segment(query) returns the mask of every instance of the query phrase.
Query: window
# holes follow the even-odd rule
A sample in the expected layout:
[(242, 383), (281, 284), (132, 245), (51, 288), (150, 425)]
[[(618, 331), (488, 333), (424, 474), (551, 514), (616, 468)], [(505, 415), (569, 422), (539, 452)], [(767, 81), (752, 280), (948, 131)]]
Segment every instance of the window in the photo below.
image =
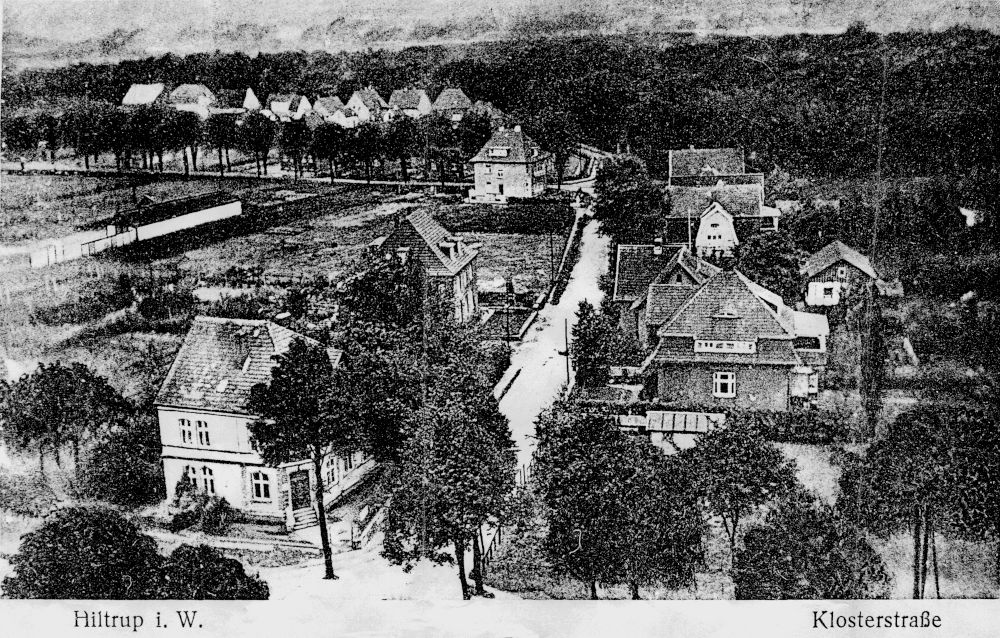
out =
[(196, 491), (198, 488), (198, 482), (197, 471), (194, 466), (186, 466), (184, 472), (184, 479), (192, 485), (192, 486)]
[(204, 421), (196, 421), (196, 428), (198, 440), (198, 444), (202, 446), (211, 446), (208, 427), (208, 423)]
[(203, 488), (206, 494), (213, 495), (215, 494), (214, 473), (212, 469), (204, 465), (201, 469)]
[(182, 444), (193, 444), (193, 432), (191, 420), (181, 418), (179, 422), (181, 441)]
[(503, 178), (504, 174), (504, 170), (502, 169), (498, 169), (496, 172), (496, 176), (499, 178)]
[(838, 278), (842, 280), (847, 278), (848, 270), (846, 266), (839, 266), (837, 272)]
[(348, 454), (344, 459), (344, 466), (345, 472), (349, 471), (354, 468), (354, 463), (353, 454)]
[(492, 171), (492, 166), (489, 164), (484, 164), (484, 172), (489, 173)]
[(715, 372), (713, 375), (713, 396), (717, 398), (732, 398), (736, 396), (735, 379), (735, 373), (731, 372)]
[(836, 285), (834, 284), (827, 284), (823, 286), (822, 294), (824, 298), (828, 299), (832, 299), (834, 297)]
[(683, 277), (681, 273), (677, 273), (676, 277), (675, 278), (675, 282), (679, 284), (684, 282), (683, 281)]
[(701, 340), (695, 340), (694, 352), (713, 352), (728, 351), (753, 354), (756, 353), (756, 343), (748, 341)]
[(252, 495), (255, 500), (271, 500), (270, 489), (270, 478), (266, 473), (258, 471), (251, 474)]

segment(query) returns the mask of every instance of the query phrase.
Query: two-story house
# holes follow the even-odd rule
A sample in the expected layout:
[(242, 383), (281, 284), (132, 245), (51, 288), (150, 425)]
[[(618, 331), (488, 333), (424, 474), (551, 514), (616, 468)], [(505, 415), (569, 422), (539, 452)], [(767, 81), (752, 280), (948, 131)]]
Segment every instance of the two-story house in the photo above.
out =
[(358, 119), (359, 123), (371, 121), (379, 122), (388, 119), (389, 109), (389, 105), (371, 85), (362, 89), (355, 91), (346, 103), (346, 107), (351, 110)]
[(736, 270), (723, 269), (710, 276), (697, 286), (682, 287), (650, 286), (648, 303), (656, 306), (656, 314), (647, 329), (655, 327), (655, 345), (643, 364), (644, 371), (649, 374), (659, 401), (688, 402), (700, 405), (730, 405), (747, 408), (787, 410), (798, 402), (805, 402), (818, 391), (819, 377), (826, 360), (826, 340), (829, 330), (825, 316), (795, 311), (786, 307), (779, 296), (754, 283)]
[(501, 126), (470, 162), (474, 168), (475, 187), (469, 191), (469, 200), (474, 202), (505, 203), (509, 197), (527, 198), (534, 197), (544, 193), (552, 155), (544, 151), (517, 126), (509, 129)]
[(806, 281), (805, 302), (811, 306), (836, 306), (853, 293), (862, 290), (868, 282), (881, 280), (867, 256), (839, 241), (834, 241), (822, 248), (807, 259), (801, 270)]
[(730, 181), (714, 178), (712, 185), (668, 185), (666, 202), (669, 208), (664, 223), (665, 239), (671, 243), (687, 243), (694, 246), (699, 255), (719, 257), (732, 254), (738, 244), (756, 233), (777, 230), (780, 213), (778, 209), (764, 205), (764, 192), (762, 180), (745, 179), (752, 176), (742, 176)]
[[(196, 317), (155, 399), (162, 450), (161, 455), (168, 499), (173, 498), (179, 481), (190, 482), (197, 490), (226, 499), (232, 506), (251, 518), (282, 523), (290, 530), (315, 523), (318, 512), (313, 494), (315, 479), (311, 461), (305, 460), (275, 467), (264, 464), (251, 439), (247, 425), (257, 418), (247, 407), (252, 386), (270, 381), (276, 355), (286, 352), (293, 340), (301, 340), (319, 349), (324, 347), (318, 342), (269, 321), (205, 317)], [(325, 482), (329, 503), (345, 493), (373, 467), (374, 461), (359, 453), (341, 456), (330, 453), (324, 462)], [(333, 367), (339, 364), (340, 352), (333, 349), (325, 349)]]
[(416, 119), (430, 114), (433, 109), (433, 105), (426, 92), (421, 89), (397, 89), (392, 92), (388, 103), (390, 109), (412, 118)]
[(470, 98), (459, 88), (450, 87), (452, 88), (445, 88), (438, 96), (433, 105), (434, 112), (449, 119), (454, 122), (461, 121), (465, 114), (472, 109), (473, 104)]
[(453, 304), (456, 321), (463, 322), (479, 318), (478, 286), (476, 273), (478, 250), (468, 246), (461, 237), (450, 233), (432, 218), (428, 211), (416, 211), (402, 220), (389, 236), (374, 241), (372, 247), (386, 255), (396, 255), (403, 259), (418, 259), (424, 274), (430, 281), (430, 285)]

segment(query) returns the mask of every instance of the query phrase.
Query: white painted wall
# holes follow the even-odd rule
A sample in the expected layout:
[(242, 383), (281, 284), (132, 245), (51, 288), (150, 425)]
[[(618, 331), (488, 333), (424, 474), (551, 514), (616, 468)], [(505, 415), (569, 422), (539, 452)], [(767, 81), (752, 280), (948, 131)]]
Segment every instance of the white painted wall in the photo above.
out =
[[(806, 300), (807, 305), (818, 306), (833, 306), (839, 304), (841, 292), (841, 282), (809, 282), (807, 289)], [(826, 294), (829, 290), (831, 294)]]
[(137, 231), (137, 240), (142, 241), (228, 218), (243, 214), (241, 201), (235, 201), (147, 225), (138, 226)]
[(728, 254), (732, 252), (735, 247), (739, 243), (735, 230), (732, 216), (715, 202), (702, 216), (696, 237), (696, 246), (700, 255), (711, 254), (716, 251)]

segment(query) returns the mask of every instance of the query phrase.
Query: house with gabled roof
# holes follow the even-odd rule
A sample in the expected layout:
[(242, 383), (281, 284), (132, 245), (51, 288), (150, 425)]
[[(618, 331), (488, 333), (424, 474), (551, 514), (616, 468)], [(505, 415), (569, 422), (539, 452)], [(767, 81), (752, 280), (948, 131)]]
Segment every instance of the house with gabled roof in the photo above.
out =
[(668, 176), (671, 181), (674, 177), (695, 175), (704, 176), (715, 176), (738, 175), (745, 173), (745, 162), (743, 149), (734, 148), (722, 148), (700, 149), (692, 147), (688, 149), (672, 150), (668, 151)]
[(805, 303), (811, 306), (836, 306), (856, 292), (862, 290), (870, 280), (881, 284), (881, 279), (867, 256), (838, 240), (832, 242), (807, 258), (801, 269), (801, 273), (805, 280)]
[(733, 184), (720, 179), (710, 186), (667, 186), (667, 198), (668, 210), (664, 225), (665, 238), (672, 243), (691, 243), (700, 256), (718, 256), (731, 255), (738, 243), (757, 233), (777, 230), (781, 213), (778, 209), (764, 205), (763, 183), (754, 182)]
[(429, 280), (432, 287), (454, 305), (456, 321), (463, 322), (479, 318), (479, 305), (476, 269), (477, 265), (478, 250), (469, 246), (462, 237), (451, 233), (443, 227), (425, 210), (419, 210), (401, 220), (391, 234), (374, 242), (372, 246), (386, 256), (396, 255), (404, 261), (413, 259), (418, 261), (424, 274)]
[(655, 342), (655, 331), (664, 319), (664, 313), (710, 277), (718, 272), (719, 268), (691, 253), (685, 245), (665, 246), (659, 237), (653, 245), (619, 245), (617, 250), (612, 297), (612, 302), (619, 307), (619, 328), (635, 338), (644, 348)]
[(410, 89), (397, 89), (392, 92), (388, 103), (390, 109), (415, 119), (428, 115), (433, 111), (433, 105), (425, 90), (419, 89)]
[[(298, 339), (313, 347), (324, 350), (334, 369), (340, 364), (341, 352), (270, 321), (237, 319), (196, 316), (155, 398), (162, 450), (161, 455), (168, 499), (174, 498), (178, 484), (188, 483), (200, 492), (223, 498), (249, 518), (280, 523), (290, 530), (315, 524), (318, 513), (313, 490), (316, 480), (311, 461), (305, 459), (276, 467), (265, 464), (254, 446), (247, 426), (257, 418), (248, 408), (252, 386), (269, 383), (277, 356), (287, 352), (292, 342)], [(336, 455), (331, 451), (322, 464), (329, 503), (350, 490), (375, 464), (362, 453)]]
[(509, 197), (525, 198), (536, 197), (545, 191), (552, 156), (525, 134), (519, 125), (509, 129), (501, 126), (475, 156), (468, 161), (474, 166), (475, 187), (469, 191), (469, 200), (474, 202), (505, 203)]
[(453, 87), (443, 89), (433, 104), (433, 108), (434, 112), (456, 122), (461, 120), (467, 112), (473, 108), (473, 103), (469, 97), (459, 88)]
[(145, 106), (156, 104), (166, 104), (167, 100), (167, 95), (166, 86), (162, 83), (150, 83), (144, 84), (138, 83), (134, 83), (128, 89), (122, 100), (122, 106), (126, 107)]
[(170, 92), (168, 102), (175, 110), (194, 112), (204, 119), (209, 117), (211, 107), (215, 105), (217, 101), (215, 94), (203, 84), (189, 84), (180, 84)]
[(315, 113), (322, 117), (324, 121), (337, 124), (342, 127), (347, 128), (352, 128), (358, 124), (358, 118), (356, 114), (342, 102), (338, 96), (331, 96), (329, 97), (320, 97), (316, 99), (313, 105), (313, 109)]
[(655, 329), (655, 344), (642, 366), (650, 377), (658, 399), (667, 402), (687, 402), (708, 406), (728, 405), (745, 408), (785, 410), (807, 400), (818, 391), (819, 377), (826, 362), (826, 337), (829, 331), (825, 316), (798, 312), (785, 307), (779, 296), (758, 285), (734, 269), (721, 269), (694, 287), (650, 285), (650, 294), (658, 296), (650, 327)]
[(223, 89), (215, 92), (215, 103), (209, 108), (210, 114), (237, 114), (261, 110), (262, 105), (251, 87), (244, 90), (229, 90)]
[(287, 121), (296, 120), (301, 118), (311, 111), (312, 106), (308, 99), (303, 95), (297, 94), (269, 94), (265, 102), (265, 110), (272, 115), (274, 120)]
[(384, 121), (388, 118), (389, 110), (389, 105), (379, 94), (375, 88), (370, 86), (355, 91), (349, 99), (346, 105), (357, 117), (359, 123), (370, 121)]

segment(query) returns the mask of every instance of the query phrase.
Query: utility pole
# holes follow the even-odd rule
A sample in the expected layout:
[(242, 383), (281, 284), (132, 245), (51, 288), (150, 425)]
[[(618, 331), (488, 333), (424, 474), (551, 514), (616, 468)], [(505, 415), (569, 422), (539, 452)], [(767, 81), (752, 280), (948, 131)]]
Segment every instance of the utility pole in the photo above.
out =
[(564, 318), (564, 334), (565, 342), (566, 364), (566, 370), (567, 386), (568, 388), (571, 381), (571, 373), (570, 350), (568, 336), (568, 318)]

